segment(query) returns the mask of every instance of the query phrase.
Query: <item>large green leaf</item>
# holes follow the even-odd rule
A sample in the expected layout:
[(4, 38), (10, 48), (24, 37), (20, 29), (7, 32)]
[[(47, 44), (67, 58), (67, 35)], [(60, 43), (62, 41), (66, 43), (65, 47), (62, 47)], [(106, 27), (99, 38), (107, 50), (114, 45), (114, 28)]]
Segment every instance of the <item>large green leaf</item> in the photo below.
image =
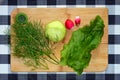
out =
[(82, 73), (84, 68), (86, 68), (89, 64), (91, 57), (91, 51), (96, 48), (97, 48), (101, 41), (102, 37), (104, 33), (104, 23), (101, 17), (100, 16), (96, 16), (96, 18), (90, 22), (90, 25), (87, 25), (82, 28), (79, 29), (73, 32), (72, 36), (69, 42), (67, 43), (69, 44), (65, 44), (63, 48), (63, 50), (61, 50), (61, 55), (60, 64), (62, 65), (66, 65), (72, 68), (79, 74), (81, 74)]

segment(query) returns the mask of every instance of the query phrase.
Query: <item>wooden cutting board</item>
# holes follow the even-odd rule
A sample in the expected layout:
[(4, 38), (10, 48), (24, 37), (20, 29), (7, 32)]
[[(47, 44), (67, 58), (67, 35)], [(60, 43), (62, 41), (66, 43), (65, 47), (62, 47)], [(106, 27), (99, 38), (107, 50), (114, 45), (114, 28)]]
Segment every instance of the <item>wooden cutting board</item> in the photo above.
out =
[[(26, 13), (30, 19), (31, 20), (41, 20), (44, 26), (45, 25), (49, 22), (53, 20), (58, 20), (64, 23), (67, 18), (69, 18), (73, 20), (73, 22), (76, 16), (80, 16), (81, 20), (80, 28), (81, 27), (84, 25), (89, 24), (90, 20), (95, 18), (96, 15), (100, 15), (104, 21), (105, 24), (104, 33), (101, 43), (99, 46), (99, 47), (92, 51), (92, 57), (89, 66), (85, 69), (83, 70), (86, 72), (94, 72), (103, 71), (107, 68), (108, 62), (108, 9), (106, 8), (18, 8), (14, 10), (13, 11), (11, 14), (11, 24), (14, 23), (14, 18), (17, 13), (22, 12)], [(16, 72), (19, 71), (27, 71), (27, 72), (31, 71), (31, 68), (23, 64), (24, 62), (24, 61), (20, 59), (15, 56), (13, 56), (13, 49), (11, 46), (11, 70)], [(62, 71), (66, 72), (73, 71), (72, 69), (67, 67), (66, 65), (65, 67), (58, 65), (56, 65), (48, 63), (49, 66), (49, 70), (44, 70), (38, 69), (34, 71), (39, 71), (44, 72), (42, 71), (49, 72), (62, 72)], [(57, 48), (55, 50), (57, 57), (60, 58), (60, 50), (62, 49), (63, 45), (67, 43), (71, 37), (72, 31), (67, 31), (66, 40), (65, 38), (65, 43), (60, 42), (57, 44)], [(12, 42), (13, 37), (11, 36), (11, 44), (15, 42), (13, 40)], [(13, 33), (13, 31), (11, 28), (11, 33)], [(74, 30), (77, 29), (76, 27)]]

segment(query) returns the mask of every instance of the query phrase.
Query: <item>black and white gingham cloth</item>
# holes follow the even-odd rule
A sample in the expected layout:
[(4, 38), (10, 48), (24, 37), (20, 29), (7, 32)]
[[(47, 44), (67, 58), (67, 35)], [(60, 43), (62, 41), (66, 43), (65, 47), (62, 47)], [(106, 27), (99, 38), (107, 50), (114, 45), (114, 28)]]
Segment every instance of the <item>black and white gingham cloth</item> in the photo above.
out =
[[(120, 80), (120, 0), (0, 0), (0, 80)], [(42, 8), (53, 7), (64, 7), (64, 8), (68, 7), (72, 7), (76, 8), (76, 7), (80, 8), (93, 7), (107, 7), (109, 10), (109, 48), (108, 47), (109, 51), (108, 53), (109, 55), (109, 61), (108, 68), (104, 72), (86, 73), (84, 71), (83, 75), (79, 76), (78, 76), (74, 73), (59, 72), (55, 73), (39, 72), (34, 73), (22, 72), (11, 72), (10, 67), (10, 51), (9, 46), (10, 40), (10, 36), (5, 34), (6, 29), (9, 28), (10, 28), (10, 15), (13, 9), (18, 8), (26, 8), (29, 7), (38, 7)]]

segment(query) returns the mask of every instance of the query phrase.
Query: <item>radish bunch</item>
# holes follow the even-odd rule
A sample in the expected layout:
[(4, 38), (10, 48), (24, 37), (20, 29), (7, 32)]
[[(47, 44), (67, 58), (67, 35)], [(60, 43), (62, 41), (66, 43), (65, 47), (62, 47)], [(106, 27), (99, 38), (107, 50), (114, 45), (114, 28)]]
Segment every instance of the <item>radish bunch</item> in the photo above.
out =
[[(65, 27), (70, 30), (71, 29), (74, 27), (74, 23), (71, 19), (67, 19), (65, 22)], [(80, 17), (78, 16), (76, 16), (75, 21), (76, 26), (80, 25), (81, 21)]]

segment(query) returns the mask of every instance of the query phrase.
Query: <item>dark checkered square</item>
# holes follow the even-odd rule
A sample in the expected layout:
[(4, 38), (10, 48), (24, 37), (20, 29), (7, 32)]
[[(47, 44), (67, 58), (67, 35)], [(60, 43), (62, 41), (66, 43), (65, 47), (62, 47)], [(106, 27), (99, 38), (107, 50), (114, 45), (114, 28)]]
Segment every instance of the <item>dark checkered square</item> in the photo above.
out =
[(8, 0), (8, 5), (17, 5), (17, 0)]
[(66, 5), (75, 5), (76, 4), (76, 0), (66, 0)]

